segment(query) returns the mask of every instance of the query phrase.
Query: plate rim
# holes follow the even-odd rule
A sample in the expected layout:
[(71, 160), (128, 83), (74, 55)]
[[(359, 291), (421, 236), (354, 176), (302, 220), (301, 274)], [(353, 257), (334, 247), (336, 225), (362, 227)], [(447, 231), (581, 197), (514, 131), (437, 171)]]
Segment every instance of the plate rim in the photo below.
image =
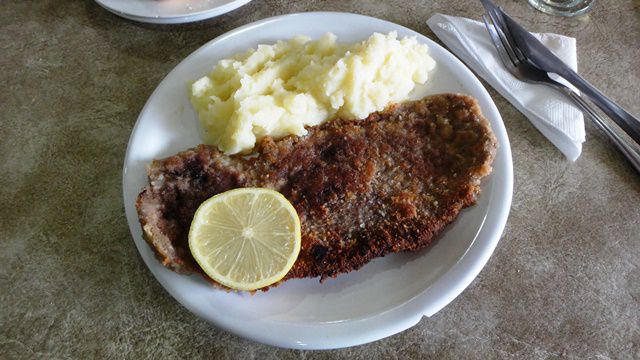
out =
[[(175, 70), (206, 47), (230, 37), (270, 22), (280, 21), (294, 17), (313, 16), (354, 16), (388, 24), (426, 39), (430, 47), (436, 46), (451, 56), (451, 61), (466, 72), (465, 76), (485, 95), (491, 109), (483, 109), (484, 114), (489, 120), (500, 142), (496, 156), (500, 152), (504, 173), (500, 184), (493, 185), (503, 187), (501, 203), (497, 208), (492, 223), (487, 224), (487, 217), (493, 207), (488, 206), (476, 239), (482, 234), (489, 239), (479, 248), (474, 241), (458, 261), (435, 281), (431, 287), (426, 288), (409, 300), (385, 311), (363, 318), (341, 323), (332, 323), (332, 326), (339, 328), (349, 324), (364, 322), (384, 323), (384, 327), (380, 329), (373, 328), (366, 332), (354, 334), (350, 332), (348, 337), (339, 341), (279, 341), (268, 335), (260, 335), (219, 319), (212, 319), (188, 303), (182, 294), (177, 294), (161, 280), (143, 258), (145, 263), (158, 282), (182, 305), (197, 316), (220, 328), (242, 337), (274, 346), (298, 349), (332, 349), (358, 345), (382, 339), (405, 330), (413, 326), (424, 316), (432, 316), (452, 301), (464, 291), (478, 275), (491, 256), (503, 233), (511, 206), (513, 191), (513, 164), (510, 143), (503, 121), (492, 97), (474, 73), (451, 52), (431, 39), (416, 31), (390, 21), (369, 16), (346, 12), (314, 11), (286, 14), (262, 19), (230, 30), (210, 40), (192, 52), (175, 66), (160, 82), (149, 97), (137, 118), (128, 141), (123, 167), (123, 196), (128, 225), (135, 245), (139, 250), (134, 229), (129, 222), (129, 208), (126, 203), (126, 179), (131, 145), (143, 115), (158, 90)], [(439, 297), (434, 306), (423, 305), (426, 290), (438, 288), (448, 295)], [(319, 327), (319, 325), (309, 325), (287, 324), (293, 328)]]
[(232, 0), (225, 4), (213, 8), (186, 13), (182, 15), (154, 16), (147, 16), (136, 14), (132, 14), (115, 8), (105, 3), (105, 0), (94, 0), (97, 4), (106, 10), (118, 16), (134, 21), (153, 24), (180, 24), (200, 21), (216, 17), (227, 13), (237, 9), (251, 2), (253, 0)]

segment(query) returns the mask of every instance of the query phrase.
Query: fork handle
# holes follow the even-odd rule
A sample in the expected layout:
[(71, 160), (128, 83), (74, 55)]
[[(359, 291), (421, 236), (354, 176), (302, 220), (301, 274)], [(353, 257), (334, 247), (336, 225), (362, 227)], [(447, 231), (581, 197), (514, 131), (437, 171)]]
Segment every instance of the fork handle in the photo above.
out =
[(593, 109), (589, 103), (585, 101), (582, 97), (567, 87), (562, 90), (576, 105), (592, 119), (600, 129), (604, 131), (607, 136), (611, 139), (613, 143), (623, 154), (639, 174), (640, 172), (640, 145), (629, 140), (619, 135), (618, 130), (613, 127), (611, 123), (604, 119)]
[(560, 75), (577, 88), (628, 134), (636, 143), (640, 144), (640, 120), (621, 107), (605, 95), (579, 75), (570, 69), (567, 69), (564, 73)]

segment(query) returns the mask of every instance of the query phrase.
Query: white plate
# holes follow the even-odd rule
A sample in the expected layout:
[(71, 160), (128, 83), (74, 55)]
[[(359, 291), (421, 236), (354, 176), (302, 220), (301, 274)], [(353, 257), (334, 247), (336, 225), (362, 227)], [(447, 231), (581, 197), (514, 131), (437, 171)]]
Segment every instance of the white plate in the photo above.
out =
[(148, 23), (165, 24), (172, 24), (194, 22), (214, 17), (231, 11), (251, 1), (252, 0), (96, 0), (97, 3), (109, 11), (115, 14), (131, 20)]
[[(186, 58), (161, 82), (144, 107), (132, 132), (125, 160), (123, 180), (124, 200), (128, 222), (134, 239), (141, 255), (151, 271), (168, 292), (193, 313), (219, 327), (241, 336), (271, 345), (294, 348), (321, 349), (351, 346), (384, 338), (413, 326), (424, 316), (431, 316), (450, 302), (468, 286), (486, 263), (498, 242), (506, 222), (511, 203), (512, 187), (512, 165), (509, 141), (499, 113), (487, 92), (475, 76), (449, 52), (424, 36), (393, 23), (356, 14), (319, 12), (296, 14), (270, 18), (238, 28), (209, 42)], [(374, 32), (398, 31), (400, 36), (415, 36), (430, 47), (431, 56), (437, 61), (437, 68), (426, 86), (415, 90), (413, 97), (446, 92), (463, 92), (477, 98), (485, 115), (489, 120), (500, 144), (494, 163), (494, 172), (481, 183), (482, 193), (476, 205), (463, 211), (457, 220), (432, 247), (416, 253), (394, 254), (375, 260), (358, 271), (319, 283), (318, 279), (302, 279), (289, 281), (265, 293), (260, 292), (254, 295), (230, 293), (212, 288), (201, 277), (180, 275), (163, 267), (143, 240), (134, 204), (137, 195), (147, 183), (145, 167), (152, 159), (165, 157), (200, 143), (197, 121), (187, 97), (187, 81), (198, 78), (209, 72), (217, 60), (258, 45), (303, 34), (316, 38), (329, 31), (335, 33), (340, 41), (354, 42), (365, 39)]]

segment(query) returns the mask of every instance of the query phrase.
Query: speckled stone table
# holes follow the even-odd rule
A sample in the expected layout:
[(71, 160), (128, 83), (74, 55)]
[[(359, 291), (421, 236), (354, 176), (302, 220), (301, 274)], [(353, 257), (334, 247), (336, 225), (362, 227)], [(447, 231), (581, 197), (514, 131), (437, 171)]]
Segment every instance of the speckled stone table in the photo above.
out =
[[(155, 281), (137, 253), (126, 224), (121, 193), (121, 170), (128, 137), (141, 108), (161, 79), (183, 58), (210, 39), (236, 27), (266, 17), (300, 11), (325, 10), (356, 12), (396, 22), (436, 39), (424, 23), (435, 11), (480, 19), (480, 2), (463, 0), (315, 1), (258, 0), (219, 18), (189, 25), (159, 26), (139, 24), (116, 17), (90, 1), (41, 1), (0, 1), (0, 228), (0, 359), (187, 358), (327, 359), (331, 358), (540, 359), (546, 358), (639, 359), (640, 351), (640, 177), (590, 123), (582, 156), (574, 163), (568, 162), (526, 119), (493, 90), (488, 88), (503, 116), (510, 138), (514, 158), (515, 184), (513, 204), (506, 230), (492, 258), (473, 284), (442, 311), (402, 333), (367, 345), (331, 351), (311, 352), (278, 349), (245, 340), (210, 326), (184, 309)], [(497, 1), (530, 30), (556, 32), (577, 37), (580, 73), (633, 113), (640, 115), (640, 3), (636, 0), (600, 1), (590, 15), (578, 18), (555, 18), (534, 11), (524, 0)]]

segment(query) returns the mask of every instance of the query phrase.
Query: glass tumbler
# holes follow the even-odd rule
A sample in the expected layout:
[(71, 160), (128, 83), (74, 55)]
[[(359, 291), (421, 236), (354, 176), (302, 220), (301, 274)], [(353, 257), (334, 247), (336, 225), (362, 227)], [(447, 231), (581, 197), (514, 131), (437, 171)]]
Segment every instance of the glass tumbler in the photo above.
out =
[(554, 15), (565, 16), (574, 16), (583, 14), (590, 10), (595, 3), (595, 0), (528, 0), (529, 4), (535, 8), (543, 12)]

